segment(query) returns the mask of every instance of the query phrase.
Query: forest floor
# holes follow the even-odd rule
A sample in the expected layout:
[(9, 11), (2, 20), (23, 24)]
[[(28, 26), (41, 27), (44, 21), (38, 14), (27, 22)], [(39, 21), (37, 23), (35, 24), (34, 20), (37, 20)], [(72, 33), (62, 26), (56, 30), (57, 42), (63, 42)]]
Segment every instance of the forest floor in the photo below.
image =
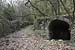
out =
[[(28, 26), (28, 27), (26, 27), (25, 29), (21, 29), (20, 31), (16, 32), (13, 33), (13, 34), (8, 35), (6, 37), (0, 38), (0, 50), (56, 50), (57, 46), (56, 46), (56, 48), (55, 48), (55, 45), (54, 46), (49, 45), (51, 44), (49, 40), (47, 40), (47, 38), (43, 38), (43, 36), (37, 34), (42, 31), (33, 31), (32, 26)], [(72, 44), (71, 42), (67, 42), (67, 43), (71, 43), (70, 46), (67, 47), (70, 47), (71, 46), (75, 50), (75, 43), (73, 42)], [(36, 33), (37, 35), (33, 34)], [(52, 49), (52, 47), (54, 48)], [(69, 48), (68, 50), (70, 50)], [(44, 31), (42, 32), (43, 33)], [(63, 50), (61, 49), (61, 50)], [(38, 33), (37, 32), (38, 32)], [(51, 47), (51, 48), (50, 47)], [(63, 48), (63, 47), (62, 47)], [(58, 50), (58, 49), (57, 50)]]

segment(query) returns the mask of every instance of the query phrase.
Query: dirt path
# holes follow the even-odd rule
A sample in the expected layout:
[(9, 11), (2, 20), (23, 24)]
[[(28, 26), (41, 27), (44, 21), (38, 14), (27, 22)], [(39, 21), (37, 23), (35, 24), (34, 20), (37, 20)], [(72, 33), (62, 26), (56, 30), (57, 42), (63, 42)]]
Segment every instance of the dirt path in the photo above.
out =
[(0, 41), (0, 50), (22, 50), (24, 46), (24, 44), (25, 46), (27, 42), (26, 39), (29, 39), (29, 34), (33, 33), (33, 32), (32, 28), (31, 30), (32, 26), (29, 26), (24, 29), (22, 29), (22, 30), (9, 35), (4, 38), (1, 38)]
[(20, 30), (20, 31), (14, 33), (7, 36), (8, 38), (12, 37), (13, 38), (24, 38), (28, 36), (29, 34), (33, 33), (32, 26), (29, 26), (25, 28)]
[[(52, 43), (51, 44), (49, 40), (45, 40), (39, 36), (35, 36), (34, 34), (31, 34), (35, 32), (32, 30), (32, 26), (29, 26), (27, 27), (26, 28), (14, 33), (7, 36), (8, 37), (2, 38), (0, 40), (0, 50), (56, 50), (58, 46), (53, 45), (55, 46), (54, 47), (51, 45)], [(74, 47), (75, 49), (75, 46), (73, 46)], [(68, 47), (70, 47), (69, 45)], [(53, 47), (53, 48), (52, 49), (52, 47)], [(60, 50), (60, 49), (59, 48), (59, 50)]]

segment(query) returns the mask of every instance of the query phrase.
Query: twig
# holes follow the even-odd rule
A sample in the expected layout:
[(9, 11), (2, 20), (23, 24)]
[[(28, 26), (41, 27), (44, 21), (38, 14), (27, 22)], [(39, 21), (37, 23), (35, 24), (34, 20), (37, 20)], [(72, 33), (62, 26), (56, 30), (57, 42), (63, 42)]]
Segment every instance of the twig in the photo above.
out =
[(60, 1), (64, 8), (66, 12), (66, 14), (67, 12), (69, 16), (71, 16), (69, 11), (67, 10), (65, 5), (64, 4), (62, 0), (60, 0)]
[(49, 2), (53, 8), (55, 12), (56, 16), (57, 14), (56, 10), (53, 4), (50, 0), (46, 0), (48, 1), (49, 1)]
[(25, 5), (29, 3), (30, 3), (32, 7), (36, 9), (38, 12), (44, 16), (49, 16), (45, 14), (46, 13), (41, 12), (41, 10), (35, 6), (34, 6), (30, 0), (28, 0), (25, 4)]

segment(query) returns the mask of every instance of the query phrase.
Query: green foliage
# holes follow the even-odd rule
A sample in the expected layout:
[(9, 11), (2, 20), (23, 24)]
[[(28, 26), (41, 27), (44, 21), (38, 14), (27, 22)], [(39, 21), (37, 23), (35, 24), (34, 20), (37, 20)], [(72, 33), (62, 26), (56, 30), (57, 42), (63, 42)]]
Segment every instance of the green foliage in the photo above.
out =
[(6, 6), (3, 11), (3, 15), (1, 16), (3, 16), (9, 20), (12, 20), (15, 12), (14, 6), (12, 4), (12, 7), (9, 3), (7, 8)]
[(0, 24), (0, 33), (4, 32), (3, 31), (3, 26), (1, 22)]
[(6, 33), (10, 32), (10, 27), (9, 23), (5, 20), (4, 19), (0, 19), (0, 33)]

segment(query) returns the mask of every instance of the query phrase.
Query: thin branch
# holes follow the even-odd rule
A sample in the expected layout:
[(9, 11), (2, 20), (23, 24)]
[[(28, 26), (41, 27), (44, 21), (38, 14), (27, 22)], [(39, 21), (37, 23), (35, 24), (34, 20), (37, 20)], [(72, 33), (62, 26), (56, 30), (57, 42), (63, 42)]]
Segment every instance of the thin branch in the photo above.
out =
[(73, 25), (75, 17), (75, 13), (74, 15), (75, 11), (75, 0), (73, 0), (74, 9), (73, 12), (72, 21), (72, 25)]
[(28, 0), (25, 4), (25, 6), (31, 1)]
[(41, 12), (41, 10), (35, 6), (34, 6), (30, 0), (27, 1), (31, 4), (31, 6), (37, 10), (38, 12), (44, 16), (49, 16), (45, 14), (46, 13)]
[(0, 16), (1, 18), (8, 22), (9, 26), (10, 25), (10, 21), (3, 16)]
[(73, 0), (74, 9), (73, 12), (73, 18), (75, 16), (74, 12), (75, 14), (75, 0)]
[(58, 4), (58, 15), (60, 15), (60, 2), (61, 1), (57, 0)]
[(67, 12), (69, 16), (71, 16), (69, 11), (67, 10), (65, 5), (64, 4), (62, 0), (60, 0), (60, 1), (64, 8), (66, 12), (66, 14)]
[(57, 14), (56, 10), (53, 4), (50, 0), (46, 0), (48, 1), (49, 1), (49, 2), (53, 8), (55, 12), (56, 16)]

